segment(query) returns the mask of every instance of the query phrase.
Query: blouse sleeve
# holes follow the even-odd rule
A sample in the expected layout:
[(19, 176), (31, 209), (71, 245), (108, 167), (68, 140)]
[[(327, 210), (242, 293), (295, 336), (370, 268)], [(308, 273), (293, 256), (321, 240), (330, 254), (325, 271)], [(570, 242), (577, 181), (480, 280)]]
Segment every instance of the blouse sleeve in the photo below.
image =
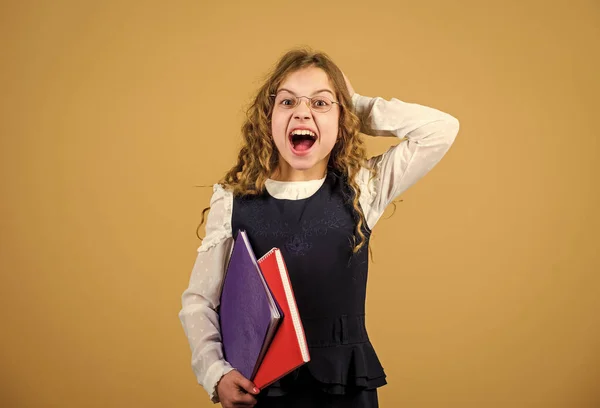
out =
[(197, 257), (191, 273), (188, 288), (182, 293), (182, 308), (179, 313), (179, 317), (191, 348), (191, 365), (199, 384), (205, 388), (213, 402), (218, 402), (218, 397), (216, 393), (216, 386), (221, 377), (233, 369), (228, 362), (224, 360), (217, 309), (219, 302), (226, 265), (229, 258), (233, 242), (231, 227), (232, 203), (232, 194), (224, 189), (219, 185), (215, 185), (210, 203), (211, 209), (208, 216), (206, 226), (206, 235), (198, 251)]
[[(441, 160), (455, 140), (459, 129), (459, 122), (453, 116), (433, 108), (413, 103), (409, 103), (393, 98), (389, 101), (379, 97), (367, 97), (355, 93), (352, 98), (356, 113), (361, 120), (361, 132), (374, 136), (390, 136), (402, 139), (398, 145), (392, 147), (381, 155), (370, 158), (367, 163), (367, 167), (360, 170), (357, 176), (357, 181), (361, 191), (359, 199), (368, 226), (372, 229), (389, 204), (426, 174)], [(368, 170), (369, 167), (377, 169), (377, 177), (371, 179), (371, 174)]]

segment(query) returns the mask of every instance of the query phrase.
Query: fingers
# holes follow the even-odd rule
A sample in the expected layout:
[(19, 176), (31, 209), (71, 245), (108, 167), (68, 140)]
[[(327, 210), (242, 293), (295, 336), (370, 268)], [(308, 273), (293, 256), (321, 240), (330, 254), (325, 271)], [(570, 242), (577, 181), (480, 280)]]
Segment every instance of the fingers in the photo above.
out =
[(242, 388), (238, 388), (238, 390), (236, 394), (231, 401), (231, 406), (236, 407), (253, 407), (257, 402), (256, 398), (251, 394), (245, 392)]
[(236, 373), (238, 374), (234, 379), (234, 383), (249, 394), (253, 394), (255, 395), (259, 393), (259, 391), (252, 382), (247, 379), (242, 375), (240, 373)]
[(257, 402), (256, 398), (250, 394), (240, 394), (239, 396), (235, 398), (234, 402), (234, 406), (239, 407), (254, 407), (254, 406)]
[(245, 395), (234, 399), (227, 402), (222, 401), (221, 403), (223, 408), (251, 408), (256, 405), (257, 401), (254, 397), (249, 394), (243, 394)]
[(353, 96), (355, 92), (349, 80), (343, 71), (342, 70), (342, 74), (346, 83), (346, 85), (348, 89), (350, 96)]
[(223, 389), (218, 391), (221, 398), (221, 403), (224, 408), (243, 407), (253, 407), (257, 402), (255, 395), (259, 393), (259, 391), (255, 385), (236, 370), (231, 370), (224, 378), (224, 382), (220, 385)]

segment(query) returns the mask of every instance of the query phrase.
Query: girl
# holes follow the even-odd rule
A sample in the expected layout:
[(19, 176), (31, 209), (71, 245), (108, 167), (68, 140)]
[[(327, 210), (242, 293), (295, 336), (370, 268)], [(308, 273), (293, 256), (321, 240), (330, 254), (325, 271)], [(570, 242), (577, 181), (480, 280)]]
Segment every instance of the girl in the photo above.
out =
[[(187, 289), (183, 292), (180, 318), (192, 350), (192, 367), (199, 383), (205, 388), (213, 402), (221, 402), (223, 407), (378, 407), (377, 388), (386, 384), (385, 373), (367, 335), (364, 316), (370, 233), (388, 204), (433, 168), (447, 152), (458, 133), (459, 123), (454, 117), (435, 109), (394, 99), (371, 98), (357, 94), (346, 77), (326, 54), (294, 49), (284, 55), (257, 94), (242, 128), (243, 144), (237, 163), (213, 189), (205, 237), (200, 247)], [(274, 384), (259, 391), (223, 358), (218, 315), (221, 285), (234, 237), (239, 229), (246, 230), (258, 258), (275, 246), (281, 249), (287, 265), (309, 348), (311, 361)], [(407, 138), (382, 155), (367, 159), (360, 131), (369, 135)]]

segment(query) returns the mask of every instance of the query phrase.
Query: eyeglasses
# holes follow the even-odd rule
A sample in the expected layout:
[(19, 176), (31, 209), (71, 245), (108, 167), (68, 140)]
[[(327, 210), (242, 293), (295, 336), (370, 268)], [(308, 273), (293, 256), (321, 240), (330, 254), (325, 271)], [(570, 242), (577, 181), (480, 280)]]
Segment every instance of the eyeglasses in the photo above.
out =
[(308, 106), (312, 111), (320, 113), (326, 113), (332, 108), (333, 104), (337, 104), (341, 106), (339, 102), (334, 101), (327, 97), (323, 96), (308, 97), (306, 96), (296, 96), (287, 92), (283, 92), (278, 94), (271, 94), (270, 97), (275, 97), (275, 106), (285, 109), (293, 109), (299, 105), (301, 98), (305, 98), (309, 101)]

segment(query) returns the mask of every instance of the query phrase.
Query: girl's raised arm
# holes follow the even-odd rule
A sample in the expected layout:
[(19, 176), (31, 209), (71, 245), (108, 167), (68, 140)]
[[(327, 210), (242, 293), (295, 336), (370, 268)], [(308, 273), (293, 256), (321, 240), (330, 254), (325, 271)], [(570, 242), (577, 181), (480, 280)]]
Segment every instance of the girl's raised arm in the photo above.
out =
[(361, 132), (373, 136), (393, 136), (404, 140), (381, 155), (369, 159), (366, 166), (378, 169), (378, 177), (370, 181), (370, 172), (363, 168), (356, 177), (361, 189), (360, 202), (368, 225), (371, 230), (383, 213), (387, 205), (431, 170), (444, 156), (454, 141), (459, 129), (459, 121), (451, 115), (430, 107), (401, 101), (395, 98), (388, 101), (380, 97), (367, 97), (354, 93), (352, 99), (356, 113), (361, 120)]
[(219, 317), (217, 312), (225, 270), (233, 242), (231, 228), (232, 194), (226, 191), (219, 185), (214, 185), (211, 206), (206, 225), (206, 235), (201, 245), (198, 249), (198, 255), (191, 274), (188, 287), (182, 294), (182, 308), (178, 314), (189, 342), (192, 354), (191, 365), (199, 383), (205, 388), (213, 402), (218, 402), (216, 386), (221, 377), (233, 369), (224, 359), (220, 332)]

